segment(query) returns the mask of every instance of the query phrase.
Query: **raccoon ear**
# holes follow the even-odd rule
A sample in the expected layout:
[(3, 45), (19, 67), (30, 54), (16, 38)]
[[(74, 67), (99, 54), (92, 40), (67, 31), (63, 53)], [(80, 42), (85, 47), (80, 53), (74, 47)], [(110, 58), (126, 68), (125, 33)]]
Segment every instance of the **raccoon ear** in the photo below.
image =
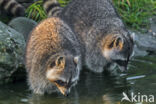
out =
[(51, 61), (50, 68), (52, 68), (56, 65), (54, 60), (52, 63)]
[(79, 56), (75, 56), (77, 57), (74, 57), (74, 61), (77, 65), (78, 64)]
[(114, 43), (115, 44), (113, 45), (121, 50), (123, 47), (124, 42), (122, 38), (121, 37), (117, 37)]
[(115, 40), (114, 38), (108, 46), (109, 49), (113, 48)]
[(55, 63), (57, 67), (59, 67), (64, 68), (65, 66), (65, 57), (61, 56), (57, 58)]
[(135, 33), (132, 33), (130, 36), (130, 37), (134, 42), (135, 38)]

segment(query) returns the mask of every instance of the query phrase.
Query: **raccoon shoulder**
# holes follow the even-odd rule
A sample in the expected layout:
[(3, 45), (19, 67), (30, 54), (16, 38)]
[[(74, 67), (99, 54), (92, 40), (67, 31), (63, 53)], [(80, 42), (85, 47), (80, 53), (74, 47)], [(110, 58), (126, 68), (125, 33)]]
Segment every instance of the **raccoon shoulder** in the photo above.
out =
[(0, 8), (8, 13), (8, 14), (16, 16), (24, 16), (25, 12), (25, 8), (20, 4), (16, 1), (14, 0), (0, 0)]

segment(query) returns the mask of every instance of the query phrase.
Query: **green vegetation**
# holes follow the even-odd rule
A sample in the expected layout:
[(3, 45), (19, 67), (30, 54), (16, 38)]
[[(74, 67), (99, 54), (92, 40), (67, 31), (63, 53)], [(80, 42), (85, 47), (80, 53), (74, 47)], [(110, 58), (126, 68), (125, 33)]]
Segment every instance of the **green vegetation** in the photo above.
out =
[(116, 7), (120, 15), (124, 21), (129, 27), (133, 29), (140, 30), (140, 31), (144, 28), (148, 29), (150, 25), (149, 22), (150, 22), (149, 19), (151, 17), (154, 15), (156, 15), (156, 0), (114, 0), (115, 7)]
[[(43, 0), (38, 0), (38, 1), (29, 6), (26, 10), (26, 15), (27, 17), (32, 19), (38, 22), (46, 18), (47, 18), (46, 12), (44, 11), (43, 6)], [(63, 7), (67, 5), (70, 0), (58, 0), (58, 1), (61, 5)]]
[(68, 4), (70, 0), (58, 0), (58, 2), (62, 5), (60, 6), (64, 7)]
[[(141, 31), (144, 29), (148, 29), (150, 25), (149, 20), (149, 18), (156, 14), (156, 0), (113, 0), (115, 6), (119, 14), (122, 18), (125, 23), (126, 24), (132, 29), (138, 30)], [(47, 18), (45, 11), (43, 9), (42, 4), (42, 0), (40, 0), (36, 2), (29, 7), (26, 12), (27, 12), (27, 17), (31, 17), (33, 19), (37, 21), (39, 21), (43, 19)], [(58, 0), (62, 7), (66, 6), (70, 0)]]
[(46, 12), (44, 11), (43, 7), (42, 3), (43, 5), (43, 0), (38, 0), (38, 1), (29, 6), (26, 10), (26, 15), (27, 17), (32, 19), (38, 22), (42, 20), (43, 19), (47, 18)]

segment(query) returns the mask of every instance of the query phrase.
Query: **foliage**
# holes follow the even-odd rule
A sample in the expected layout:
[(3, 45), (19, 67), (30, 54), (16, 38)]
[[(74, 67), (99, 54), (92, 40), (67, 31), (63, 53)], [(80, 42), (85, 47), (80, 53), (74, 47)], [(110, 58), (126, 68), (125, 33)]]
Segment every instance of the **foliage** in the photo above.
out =
[[(27, 17), (32, 19), (38, 22), (46, 18), (47, 18), (46, 12), (44, 11), (43, 6), (43, 0), (38, 0), (38, 1), (29, 6), (26, 10), (26, 15)], [(70, 0), (58, 0), (58, 1), (61, 5), (63, 7), (67, 5)]]
[(68, 4), (70, 0), (58, 0), (58, 2), (62, 5), (60, 6), (64, 7)]
[(148, 29), (150, 25), (148, 24), (150, 23), (149, 18), (156, 14), (156, 0), (114, 0), (115, 7), (116, 7), (120, 15), (124, 21), (130, 28), (138, 30), (142, 30), (144, 28)]
[(47, 18), (46, 12), (44, 11), (43, 6), (43, 0), (40, 0), (36, 2), (31, 5), (26, 9), (26, 12), (27, 16), (26, 14), (27, 17), (39, 22), (40, 21), (43, 19)]
[[(125, 23), (131, 28), (137, 30), (143, 30), (143, 28), (144, 28), (148, 29), (150, 25), (149, 20), (149, 18), (156, 14), (156, 0), (113, 0), (115, 6), (119, 14), (122, 18)], [(42, 5), (43, 1), (44, 0), (39, 0), (30, 6), (27, 10), (27, 16), (32, 18), (33, 19), (37, 21), (39, 21), (43, 19), (47, 18), (47, 17)], [(58, 0), (62, 7), (66, 6), (70, 0)]]

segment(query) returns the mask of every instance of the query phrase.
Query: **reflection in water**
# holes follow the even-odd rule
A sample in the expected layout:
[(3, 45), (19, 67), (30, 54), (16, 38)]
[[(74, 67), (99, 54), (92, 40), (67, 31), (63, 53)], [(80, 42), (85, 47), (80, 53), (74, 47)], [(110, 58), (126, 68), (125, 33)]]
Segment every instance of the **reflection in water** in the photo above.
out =
[(141, 76), (136, 76), (125, 78), (128, 80), (138, 79), (146, 77), (146, 75), (139, 75)]
[[(156, 96), (156, 90), (154, 90), (156, 87), (156, 56), (152, 57), (148, 56), (150, 57), (138, 58), (134, 59), (130, 64), (129, 71), (127, 75), (126, 74), (117, 76), (110, 76), (102, 74), (97, 74), (86, 71), (84, 71), (81, 75), (81, 79), (76, 87), (72, 89), (71, 94), (67, 97), (62, 96), (61, 94), (55, 93), (51, 95), (46, 95), (42, 96), (33, 94), (31, 94), (31, 92), (27, 90), (28, 88), (26, 84), (24, 83), (6, 85), (0, 86), (0, 104), (120, 104), (120, 100), (121, 100), (123, 96), (122, 93), (124, 92), (129, 95), (133, 92), (137, 94), (139, 92), (146, 95), (150, 95), (152, 94)], [(122, 104), (133, 104), (124, 101), (124, 103)], [(149, 103), (144, 103), (147, 104)]]

